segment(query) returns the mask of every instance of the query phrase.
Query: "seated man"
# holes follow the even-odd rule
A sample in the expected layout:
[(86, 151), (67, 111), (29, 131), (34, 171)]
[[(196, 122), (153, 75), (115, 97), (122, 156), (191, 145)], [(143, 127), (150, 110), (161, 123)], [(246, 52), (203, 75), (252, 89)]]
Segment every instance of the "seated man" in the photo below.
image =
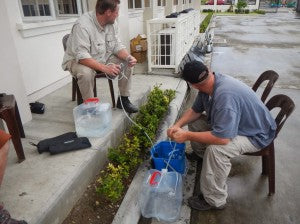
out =
[[(6, 166), (8, 153), (9, 147), (9, 140), (11, 136), (3, 131), (1, 129), (0, 132), (0, 187), (3, 179), (4, 173)], [(2, 205), (0, 205), (0, 224), (27, 224), (27, 222), (23, 221), (18, 221), (16, 220), (11, 218), (9, 213), (4, 209)]]
[[(170, 127), (167, 132), (168, 136), (177, 142), (191, 141), (193, 151), (203, 158), (202, 168), (200, 182), (200, 188), (203, 195), (192, 197), (187, 201), (192, 208), (199, 210), (220, 209), (225, 207), (227, 195), (227, 186), (226, 181), (231, 168), (230, 158), (249, 152), (256, 152), (270, 144), (275, 136), (276, 128), (276, 124), (269, 111), (251, 88), (236, 79), (226, 75), (212, 73), (202, 62), (193, 61), (186, 64), (183, 71), (182, 78), (199, 91), (192, 108), (187, 110), (174, 126)], [(189, 130), (186, 131), (181, 128), (189, 123)], [(206, 112), (205, 117), (203, 112)]]
[[(75, 23), (67, 42), (67, 47), (62, 64), (63, 70), (69, 70), (78, 80), (78, 84), (83, 100), (93, 97), (93, 91), (95, 72), (96, 71), (104, 72), (108, 77), (114, 78), (120, 75), (120, 71), (124, 73), (124, 76), (118, 77), (118, 84), (121, 96), (118, 98), (117, 107), (122, 109), (122, 104), (127, 113), (135, 113), (139, 110), (129, 100), (131, 84), (132, 67), (136, 64), (137, 60), (127, 52), (124, 45), (122, 45), (118, 37), (118, 29), (115, 21), (118, 16), (120, 0), (98, 0), (94, 11), (83, 14)], [(122, 62), (125, 71), (121, 71), (121, 64)]]

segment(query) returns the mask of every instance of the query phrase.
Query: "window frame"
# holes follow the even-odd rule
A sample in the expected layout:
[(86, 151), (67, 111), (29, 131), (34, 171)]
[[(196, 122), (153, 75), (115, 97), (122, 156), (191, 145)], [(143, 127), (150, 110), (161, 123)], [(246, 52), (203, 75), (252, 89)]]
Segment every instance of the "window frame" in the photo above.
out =
[[(166, 5), (166, 0), (159, 0), (157, 2), (157, 6), (160, 7), (165, 7)], [(160, 5), (158, 4), (159, 2), (160, 1), (161, 4)]]
[(59, 14), (58, 8), (58, 4), (57, 0), (48, 0), (49, 4), (50, 16), (25, 16), (24, 14), (22, 0), (18, 0), (21, 13), (22, 21), (25, 22), (32, 22), (49, 21), (58, 20), (64, 18), (71, 18), (78, 17), (82, 15), (84, 6), (85, 6), (86, 2), (85, 0), (76, 0), (78, 14)]
[[(135, 5), (135, 0), (129, 0), (128, 1), (129, 4), (129, 1), (132, 1), (133, 5), (132, 3), (133, 7), (134, 8), (129, 8), (128, 6), (128, 10), (130, 11), (139, 10), (143, 10), (145, 8), (144, 1), (145, 0), (140, 0), (141, 2), (141, 8), (136, 8)], [(151, 6), (151, 1), (150, 4)]]
[(61, 14), (59, 13), (58, 4), (58, 0), (52, 0), (56, 2), (54, 3), (55, 7), (55, 10), (57, 19), (58, 18), (63, 18), (76, 17), (81, 15), (82, 13), (82, 1), (80, 0), (76, 0), (77, 6), (77, 8), (78, 14)]

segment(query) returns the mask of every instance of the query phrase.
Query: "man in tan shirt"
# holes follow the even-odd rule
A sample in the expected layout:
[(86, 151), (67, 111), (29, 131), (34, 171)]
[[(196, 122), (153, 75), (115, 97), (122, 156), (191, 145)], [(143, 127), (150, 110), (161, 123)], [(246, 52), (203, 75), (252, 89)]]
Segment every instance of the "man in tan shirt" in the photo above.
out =
[(108, 76), (112, 78), (118, 78), (118, 84), (120, 92), (120, 96), (118, 98), (117, 107), (122, 109), (122, 104), (127, 113), (135, 113), (139, 110), (129, 100), (131, 84), (132, 67), (136, 64), (137, 60), (129, 54), (118, 38), (118, 29), (115, 21), (118, 16), (120, 0), (98, 0), (94, 11), (83, 14), (75, 23), (73, 27), (67, 43), (67, 48), (64, 57), (62, 66), (64, 70), (68, 70), (78, 79), (78, 83), (83, 99), (84, 100), (93, 97), (93, 91), (95, 71), (99, 71), (103, 72)]

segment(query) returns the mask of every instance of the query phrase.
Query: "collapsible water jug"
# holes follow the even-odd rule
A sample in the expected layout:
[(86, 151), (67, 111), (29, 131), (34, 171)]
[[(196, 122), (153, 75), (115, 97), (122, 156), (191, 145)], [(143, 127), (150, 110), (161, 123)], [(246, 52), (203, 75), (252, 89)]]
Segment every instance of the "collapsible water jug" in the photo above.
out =
[(169, 163), (168, 170), (171, 171), (175, 171), (184, 174), (185, 172), (186, 165), (185, 164), (185, 143), (177, 143), (173, 141), (161, 141), (155, 145), (151, 148), (151, 155), (153, 163), (155, 169), (161, 170), (167, 167), (168, 161)]
[(169, 222), (173, 222), (177, 220), (180, 216), (181, 207), (182, 203), (182, 176), (177, 172), (169, 172), (165, 169), (159, 171), (155, 169), (152, 169), (148, 171), (141, 187), (140, 195), (138, 200), (142, 215), (147, 218), (155, 218), (160, 221)]
[(73, 112), (76, 130), (78, 136), (89, 137), (100, 137), (107, 133), (110, 130), (111, 126), (112, 115), (111, 106), (109, 103), (100, 103), (98, 98), (89, 98), (81, 104), (73, 109)]

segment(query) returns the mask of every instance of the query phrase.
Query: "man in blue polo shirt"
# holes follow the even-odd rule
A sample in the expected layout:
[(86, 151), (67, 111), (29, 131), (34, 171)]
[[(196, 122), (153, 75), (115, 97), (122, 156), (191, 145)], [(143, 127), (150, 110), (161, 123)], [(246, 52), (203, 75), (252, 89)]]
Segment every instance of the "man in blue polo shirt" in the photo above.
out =
[[(249, 152), (253, 152), (258, 151), (271, 143), (275, 136), (276, 124), (269, 111), (251, 88), (238, 80), (226, 75), (212, 73), (203, 63), (197, 61), (193, 61), (186, 64), (183, 71), (182, 78), (186, 81), (194, 88), (199, 90), (197, 97), (192, 107), (186, 111), (180, 119), (171, 127), (167, 131), (168, 136), (175, 141), (181, 143), (185, 141), (191, 141), (193, 153), (203, 158), (203, 162), (200, 181), (200, 188), (203, 195), (191, 197), (188, 202), (191, 207), (198, 210), (223, 209), (226, 203), (227, 193), (227, 187), (226, 180), (231, 168), (230, 158)], [(183, 130), (182, 127), (189, 124), (189, 131)]]

